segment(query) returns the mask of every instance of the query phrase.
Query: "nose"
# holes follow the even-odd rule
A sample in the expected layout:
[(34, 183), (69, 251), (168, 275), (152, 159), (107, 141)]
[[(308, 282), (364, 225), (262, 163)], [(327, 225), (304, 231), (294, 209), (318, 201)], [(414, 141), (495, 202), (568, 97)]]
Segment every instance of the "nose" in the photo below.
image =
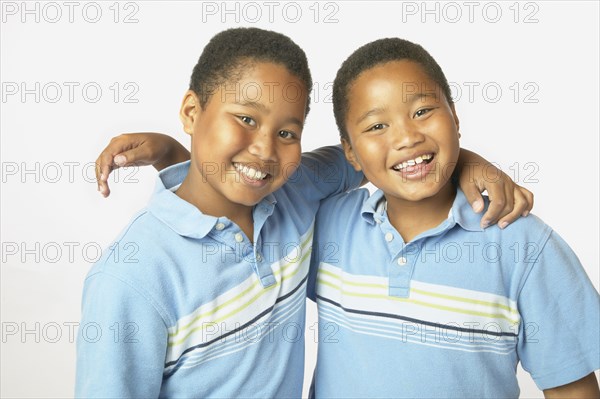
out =
[(422, 143), (425, 139), (424, 135), (415, 124), (411, 123), (406, 123), (395, 126), (393, 130), (393, 134), (391, 135), (392, 145), (393, 148), (399, 150), (405, 148), (409, 148)]
[(276, 145), (276, 134), (270, 132), (265, 129), (262, 129), (256, 132), (247, 150), (253, 155), (257, 157), (264, 162), (272, 162), (276, 161), (276, 153), (275, 149)]

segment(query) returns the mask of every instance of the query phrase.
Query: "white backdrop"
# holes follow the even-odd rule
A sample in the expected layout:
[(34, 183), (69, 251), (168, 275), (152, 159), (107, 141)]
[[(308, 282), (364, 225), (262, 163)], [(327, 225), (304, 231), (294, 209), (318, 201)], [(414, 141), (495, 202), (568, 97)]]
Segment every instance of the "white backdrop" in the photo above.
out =
[[(104, 200), (96, 191), (92, 163), (111, 137), (122, 132), (145, 131), (168, 132), (188, 146), (178, 118), (178, 109), (197, 58), (211, 36), (228, 27), (253, 26), (285, 32), (306, 50), (314, 76), (315, 93), (303, 140), (303, 150), (338, 142), (331, 107), (331, 83), (342, 60), (360, 45), (377, 38), (399, 36), (422, 44), (439, 61), (452, 85), (461, 124), (462, 144), (493, 161), (536, 195), (535, 213), (556, 229), (575, 250), (598, 289), (599, 101), (599, 7), (596, 1), (476, 2), (229, 2), (155, 1), (39, 2), (3, 1), (1, 5), (1, 193), (1, 397), (72, 397), (75, 365), (75, 341), (83, 279), (92, 263), (137, 210), (144, 206), (153, 188), (155, 173), (152, 168), (123, 170), (111, 178), (112, 196)], [(519, 371), (523, 397), (542, 397), (528, 375)], [(307, 353), (307, 376), (311, 376), (316, 346), (310, 341)], [(315, 307), (309, 306), (309, 323), (315, 322)]]

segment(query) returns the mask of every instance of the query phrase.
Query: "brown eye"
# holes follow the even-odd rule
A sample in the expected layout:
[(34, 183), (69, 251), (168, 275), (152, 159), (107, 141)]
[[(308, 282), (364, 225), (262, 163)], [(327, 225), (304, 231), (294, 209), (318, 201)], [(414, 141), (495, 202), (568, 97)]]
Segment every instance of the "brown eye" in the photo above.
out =
[(368, 131), (372, 131), (384, 129), (386, 126), (385, 124), (379, 123), (374, 125), (368, 129), (366, 130)]
[(281, 138), (288, 139), (292, 139), (296, 137), (296, 134), (290, 131), (289, 131), (281, 130), (283, 131), (279, 131), (278, 133)]
[(414, 116), (417, 117), (423, 116), (424, 115), (432, 110), (434, 108), (425, 108), (417, 111)]
[(242, 116), (238, 116), (244, 123), (254, 127), (255, 125), (256, 127), (256, 123), (251, 117), (240, 115)]

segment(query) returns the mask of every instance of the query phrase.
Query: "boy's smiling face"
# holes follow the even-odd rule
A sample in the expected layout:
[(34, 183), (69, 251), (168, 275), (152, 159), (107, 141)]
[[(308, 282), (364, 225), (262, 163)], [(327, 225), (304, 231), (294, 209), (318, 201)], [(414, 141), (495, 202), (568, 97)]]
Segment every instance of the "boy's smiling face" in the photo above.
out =
[(280, 188), (299, 164), (301, 153), (301, 138), (307, 102), (307, 92), (304, 84), (283, 66), (266, 62), (254, 62), (249, 68), (245, 69), (240, 79), (220, 85), (202, 109), (195, 93), (188, 91), (183, 102), (180, 115), (186, 132), (192, 135), (192, 166), (189, 172), (190, 184), (202, 204), (212, 213), (226, 214), (239, 206), (249, 207), (254, 205), (267, 195)]
[(343, 141), (346, 156), (357, 170), (362, 170), (371, 183), (384, 191), (389, 201), (391, 197), (403, 200), (417, 201), (434, 196), (447, 184), (458, 158), (459, 150), (458, 120), (453, 105), (449, 104), (443, 93), (417, 62), (403, 60), (384, 63), (362, 72), (351, 85), (348, 94), (348, 110), (345, 124), (351, 142)]

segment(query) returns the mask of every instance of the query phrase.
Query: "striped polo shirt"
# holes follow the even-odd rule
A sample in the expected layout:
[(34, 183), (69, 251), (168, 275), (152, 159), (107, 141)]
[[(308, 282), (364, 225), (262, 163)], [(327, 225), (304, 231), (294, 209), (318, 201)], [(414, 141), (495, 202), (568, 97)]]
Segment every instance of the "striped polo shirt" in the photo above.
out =
[(305, 298), (315, 215), (321, 199), (357, 186), (363, 178), (346, 163), (341, 147), (328, 147), (303, 155), (301, 165), (282, 188), (263, 199), (253, 209), (255, 238), (251, 244), (236, 224), (227, 218), (205, 215), (172, 192), (184, 180), (190, 165), (189, 161), (166, 169), (160, 173), (156, 189), (147, 207), (138, 214), (90, 271), (85, 281), (80, 329), (77, 346), (76, 397), (125, 397), (213, 397), (224, 398), (247, 397), (300, 397), (303, 383)]
[(370, 397), (382, 398), (519, 397), (519, 388), (515, 373), (519, 361), (541, 390), (578, 380), (600, 367), (599, 335), (600, 317), (599, 297), (576, 256), (558, 234), (533, 215), (518, 220), (505, 230), (492, 226), (482, 231), (479, 216), (473, 212), (462, 191), (458, 190), (447, 220), (406, 243), (388, 220), (382, 190), (370, 195), (362, 189), (324, 200), (317, 216), (308, 293), (317, 300), (319, 316), (318, 360), (313, 387), (315, 397), (363, 398)]

